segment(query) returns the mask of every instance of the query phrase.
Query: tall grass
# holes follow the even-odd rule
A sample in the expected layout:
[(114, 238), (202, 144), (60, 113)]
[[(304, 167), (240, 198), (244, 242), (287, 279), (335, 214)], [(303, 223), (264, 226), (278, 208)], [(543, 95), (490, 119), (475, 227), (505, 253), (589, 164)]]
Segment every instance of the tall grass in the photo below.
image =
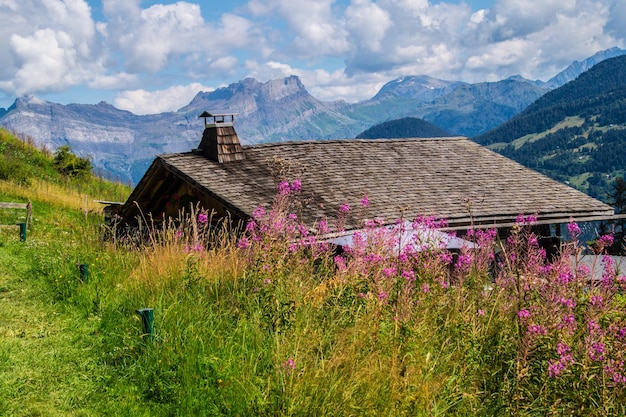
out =
[[(210, 214), (198, 208), (159, 228), (144, 223), (142, 240), (119, 238), (114, 243), (99, 241), (95, 216), (84, 217), (79, 203), (72, 206), (82, 229), (62, 224), (55, 234), (37, 235), (27, 248), (32, 282), (39, 283), (49, 301), (76, 319), (91, 323), (94, 361), (88, 399), (105, 414), (136, 415), (267, 415), (387, 415), (391, 416), (498, 415), (624, 415), (626, 411), (624, 355), (626, 337), (625, 280), (605, 258), (605, 275), (597, 282), (579, 260), (577, 225), (570, 224), (570, 240), (557, 259), (547, 260), (532, 229), (535, 219), (522, 217), (506, 238), (492, 231), (470, 230), (465, 238), (478, 245), (454, 255), (433, 235), (426, 234), (400, 246), (408, 232), (404, 222), (389, 230), (374, 221), (363, 220), (363, 232), (355, 235), (352, 248), (340, 253), (317, 237), (327, 232), (329, 222), (323, 221), (312, 229), (300, 223), (297, 215), (299, 182), (281, 183), (275, 206), (257, 210), (242, 235), (212, 221)], [(155, 309), (155, 339), (150, 341), (135, 310), (146, 307)], [(439, 220), (422, 218), (413, 221), (414, 231), (446, 226)], [(78, 262), (89, 262), (91, 275), (88, 285), (75, 278)], [(591, 248), (601, 255), (611, 238), (602, 237)], [(333, 227), (340, 227), (350, 208), (345, 206)]]

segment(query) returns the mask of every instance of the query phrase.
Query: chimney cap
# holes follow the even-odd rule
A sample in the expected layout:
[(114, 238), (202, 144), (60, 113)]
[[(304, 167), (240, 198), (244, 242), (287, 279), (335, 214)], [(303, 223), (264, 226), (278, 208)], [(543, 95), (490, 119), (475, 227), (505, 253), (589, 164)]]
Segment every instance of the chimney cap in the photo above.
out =
[[(204, 123), (206, 127), (210, 125), (221, 124), (228, 124), (233, 125), (235, 116), (239, 113), (219, 113), (221, 114), (216, 113), (212, 114), (207, 111), (205, 111), (199, 115), (199, 118), (204, 118)], [(212, 118), (212, 120), (208, 121), (209, 118)]]

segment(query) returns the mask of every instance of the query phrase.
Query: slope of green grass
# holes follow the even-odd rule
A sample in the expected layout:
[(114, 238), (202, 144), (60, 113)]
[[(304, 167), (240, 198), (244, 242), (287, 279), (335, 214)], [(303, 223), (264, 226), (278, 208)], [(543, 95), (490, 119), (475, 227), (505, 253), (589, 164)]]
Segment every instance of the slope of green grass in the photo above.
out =
[[(316, 241), (289, 211), (298, 204), (281, 195), (276, 207), (250, 224), (245, 237), (236, 238), (229, 230), (209, 227), (204, 213), (182, 218), (158, 230), (144, 223), (142, 233), (117, 234), (115, 239), (103, 240), (102, 216), (92, 203), (94, 196), (65, 182), (34, 181), (31, 187), (0, 181), (0, 201), (31, 199), (36, 217), (25, 242), (20, 241), (17, 226), (11, 221), (0, 228), (0, 416), (298, 416), (302, 415), (427, 416), (559, 416), (564, 415), (623, 416), (626, 412), (626, 285), (608, 266), (601, 285), (588, 286), (589, 270), (571, 266), (570, 255), (576, 260), (576, 225), (569, 225), (573, 243), (564, 247), (564, 255), (550, 263), (539, 248), (530, 217), (513, 227), (507, 241), (497, 241), (494, 231), (475, 231), (467, 237), (480, 244), (476, 250), (463, 250), (456, 258), (433, 242), (423, 242), (429, 249), (399, 251), (392, 243), (402, 232), (368, 228), (366, 244), (340, 256)], [(154, 336), (151, 340), (136, 311), (145, 307), (154, 309)], [(89, 265), (89, 277), (81, 276), (77, 264)], [(608, 238), (596, 242), (595, 250), (600, 254)], [(435, 226), (436, 222), (428, 218), (417, 226)], [(493, 265), (494, 249), (499, 249), (498, 264)]]

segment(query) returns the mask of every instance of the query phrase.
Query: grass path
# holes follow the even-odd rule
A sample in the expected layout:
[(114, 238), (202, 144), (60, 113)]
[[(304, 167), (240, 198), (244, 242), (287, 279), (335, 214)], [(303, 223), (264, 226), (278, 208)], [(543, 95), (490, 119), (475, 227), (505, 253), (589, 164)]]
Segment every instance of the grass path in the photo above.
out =
[(0, 248), (0, 416), (80, 416), (101, 415), (93, 406), (93, 395), (98, 396), (98, 366), (96, 325), (88, 319), (80, 320), (77, 315), (66, 312), (61, 305), (49, 303), (38, 282), (29, 278), (29, 265), (22, 259), (21, 252), (24, 243), (7, 240), (5, 235)]

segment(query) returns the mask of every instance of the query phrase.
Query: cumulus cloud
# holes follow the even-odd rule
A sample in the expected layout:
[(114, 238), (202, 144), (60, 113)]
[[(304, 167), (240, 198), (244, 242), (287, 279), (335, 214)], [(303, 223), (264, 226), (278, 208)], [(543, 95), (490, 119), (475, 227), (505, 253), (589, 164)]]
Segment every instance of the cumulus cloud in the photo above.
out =
[(470, 38), (477, 42), (468, 44), (469, 52), (463, 74), (472, 81), (489, 73), (498, 78), (519, 73), (528, 78), (548, 79), (574, 60), (587, 57), (598, 51), (622, 44), (621, 40), (612, 36), (606, 29), (608, 18), (608, 1), (592, 1), (528, 0), (522, 3), (508, 0), (496, 3), (493, 9), (477, 24), (472, 25)]
[(61, 91), (69, 86), (83, 82), (93, 70), (88, 63), (92, 62), (92, 46), (94, 42), (95, 27), (88, 4), (82, 0), (48, 0), (43, 2), (34, 0), (10, 1), (0, 1), (0, 39), (5, 39), (0, 44), (0, 57), (3, 63), (0, 70), (0, 88), (7, 92), (19, 95), (34, 92)]
[[(500, 79), (519, 74), (532, 78), (548, 78), (576, 59), (582, 59), (600, 50), (623, 45), (624, 37), (619, 31), (625, 32), (612, 15), (626, 14), (626, 7), (618, 0), (499, 0), (489, 9), (472, 11), (467, 3), (444, 3), (432, 4), (425, 0), (380, 0), (374, 4), (369, 0), (353, 0), (345, 13), (346, 28), (351, 45), (346, 56), (346, 71), (351, 77), (361, 73), (384, 72), (391, 76), (399, 74), (425, 74), (441, 78), (456, 79), (473, 82)], [(374, 15), (372, 7), (375, 7), (380, 24), (369, 38), (363, 28), (371, 28), (373, 23), (353, 24), (352, 16)]]
[[(493, 0), (492, 6), (481, 10), (472, 9), (470, 1), (388, 0), (251, 0), (229, 9), (223, 3), (210, 5), (196, 0), (144, 4), (141, 0), (102, 0), (102, 20), (95, 23), (87, 0), (0, 0), (0, 75), (0, 92), (7, 94), (44, 93), (81, 85), (96, 89), (121, 90), (115, 104), (138, 113), (172, 110), (189, 102), (189, 86), (225, 85), (251, 75), (261, 81), (297, 74), (312, 94), (323, 100), (360, 100), (372, 97), (385, 82), (403, 75), (429, 75), (437, 78), (475, 82), (501, 79), (518, 73), (528, 78), (547, 80), (576, 59), (583, 59), (602, 49), (626, 46), (626, 2), (620, 0)], [(170, 82), (187, 86), (163, 90)], [(169, 93), (174, 99), (162, 99)]]
[[(333, 7), (336, 0), (251, 0), (247, 6), (252, 15), (274, 18), (278, 17), (284, 24), (279, 24), (279, 30), (271, 30), (267, 36), (275, 41), (278, 46), (272, 51), (276, 57), (286, 54), (300, 58), (313, 58), (326, 55), (338, 55), (346, 52), (350, 46), (346, 38), (346, 33), (343, 27), (342, 16)], [(268, 22), (262, 21), (263, 25)]]
[(188, 85), (173, 86), (166, 89), (155, 91), (147, 91), (142, 89), (122, 92), (117, 95), (114, 99), (114, 105), (121, 109), (127, 110), (139, 115), (160, 113), (164, 112), (175, 111), (188, 104), (200, 91), (209, 92), (215, 89), (197, 83), (193, 83)]
[(221, 59), (233, 48), (241, 48), (251, 44), (250, 24), (245, 18), (227, 13), (221, 16), (220, 21), (211, 23), (204, 22), (199, 5), (181, 1), (174, 4), (156, 4), (146, 9), (139, 9), (137, 0), (126, 4), (125, 0), (109, 0), (104, 2), (104, 10), (109, 22), (99, 25), (99, 30), (106, 39), (113, 53), (121, 52), (126, 70), (135, 73), (156, 72), (170, 65), (175, 66), (189, 55), (187, 62), (198, 66), (215, 64), (222, 69), (227, 62), (232, 66), (234, 62)]

